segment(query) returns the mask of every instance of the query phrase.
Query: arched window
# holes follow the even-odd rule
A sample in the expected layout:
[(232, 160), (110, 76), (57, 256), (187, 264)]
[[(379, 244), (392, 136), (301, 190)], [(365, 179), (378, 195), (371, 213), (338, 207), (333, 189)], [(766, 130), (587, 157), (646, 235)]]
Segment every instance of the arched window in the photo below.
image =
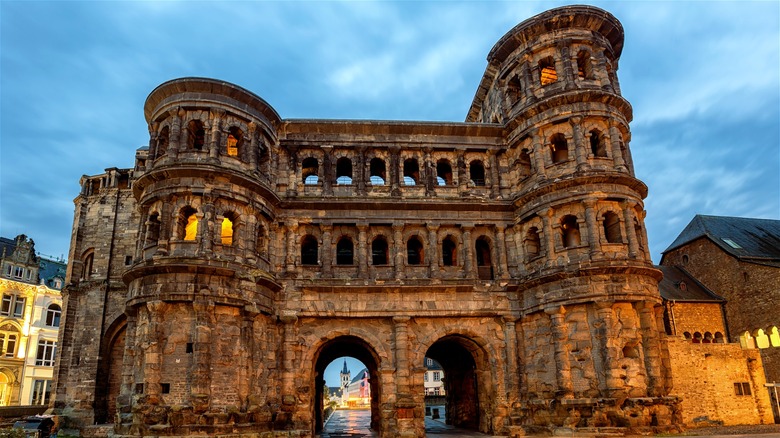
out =
[(302, 163), (302, 175), (303, 181), (305, 185), (316, 185), (318, 182), (318, 163), (317, 159), (312, 157), (305, 158)]
[(188, 142), (188, 149), (193, 150), (202, 151), (205, 144), (205, 130), (201, 121), (197, 120), (192, 120), (187, 124)]
[(725, 339), (722, 333), (720, 332), (716, 332), (714, 336), (714, 342), (717, 343), (725, 343)]
[(336, 247), (336, 265), (354, 265), (354, 259), (353, 255), (354, 247), (353, 243), (351, 239), (347, 237), (343, 237), (338, 240)]
[(232, 127), (228, 130), (228, 134), (226, 142), (226, 151), (228, 156), (238, 156), (240, 150), (243, 145), (243, 132), (240, 128), (236, 127)]
[(0, 327), (0, 348), (2, 349), (0, 352), (0, 357), (12, 358), (16, 355), (20, 332), (13, 324), (5, 324)]
[(475, 241), (475, 249), (478, 271), (478, 275), (480, 279), (487, 280), (492, 279), (493, 277), (491, 258), (491, 250), (489, 242), (483, 235)]
[(579, 225), (575, 216), (571, 215), (565, 215), (561, 221), (561, 226), (564, 248), (570, 248), (579, 246), (581, 242), (580, 237)]
[(702, 334), (699, 332), (695, 332), (693, 335), (692, 342), (696, 344), (698, 344), (702, 343)]
[(712, 343), (713, 341), (713, 337), (712, 333), (708, 332), (705, 332), (704, 337), (703, 335), (702, 343)]
[(606, 142), (601, 132), (595, 129), (590, 131), (590, 143), (591, 151), (594, 157), (598, 157), (603, 158), (607, 157), (607, 151)]
[(532, 175), (532, 168), (530, 155), (527, 149), (523, 149), (520, 153), (517, 162), (518, 171), (519, 175), (519, 179), (522, 180)]
[(577, 59), (578, 79), (594, 79), (592, 65), (590, 53), (586, 50), (582, 50), (577, 54)]
[(452, 167), (449, 161), (445, 159), (440, 159), (437, 163), (437, 186), (443, 186), (452, 185), (453, 181), (452, 176)]
[(256, 252), (263, 256), (267, 256), (267, 247), (268, 237), (266, 229), (264, 225), (260, 224), (257, 228), (256, 247)]
[(540, 255), (541, 245), (539, 231), (537, 227), (531, 227), (528, 231), (526, 235), (525, 242), (525, 251), (529, 258), (533, 258)]
[(81, 279), (89, 279), (93, 271), (94, 251), (90, 249), (86, 253), (83, 258), (82, 271)]
[(507, 82), (507, 93), (512, 101), (514, 102), (520, 99), (522, 95), (522, 83), (518, 75), (513, 75)]
[(777, 326), (773, 326), (767, 333), (768, 333), (770, 344), (773, 347), (780, 347), (780, 331)]
[(231, 212), (225, 214), (221, 226), (221, 241), (223, 245), (229, 246), (233, 245), (233, 238), (236, 231), (238, 225), (237, 220), (237, 215)]
[(471, 182), (476, 186), (485, 186), (485, 170), (482, 162), (478, 160), (475, 160), (470, 163), (469, 170)]
[(551, 137), (550, 144), (552, 155), (552, 163), (559, 163), (564, 162), (568, 160), (568, 146), (566, 138), (563, 134), (559, 133)]
[(197, 212), (194, 208), (187, 206), (181, 210), (179, 217), (179, 222), (178, 226), (179, 234), (178, 236), (180, 240), (193, 241), (196, 239), (198, 232), (198, 223), (199, 221), (196, 214)]
[(452, 236), (447, 236), (442, 243), (442, 261), (444, 266), (456, 266), (457, 264), (456, 244)]
[(542, 86), (548, 85), (553, 83), (558, 80), (554, 59), (550, 56), (539, 61), (540, 81)]
[(149, 217), (146, 223), (146, 246), (156, 245), (159, 239), (159, 236), (161, 224), (159, 218), (159, 213), (153, 212)]
[(352, 184), (352, 163), (350, 159), (345, 157), (341, 157), (343, 158), (338, 159), (336, 166), (336, 183), (339, 185), (347, 185)]
[(690, 332), (686, 331), (683, 335), (686, 340), (691, 340), (692, 338), (692, 336)]
[(603, 215), (603, 222), (604, 234), (606, 239), (608, 243), (622, 243), (622, 237), (621, 233), (619, 216), (613, 212), (608, 212)]
[(420, 240), (416, 236), (412, 236), (407, 242), (407, 265), (419, 265), (423, 264), (424, 257), (423, 246)]
[(301, 242), (301, 265), (318, 265), (318, 244), (317, 240), (314, 236), (310, 235), (306, 235)]
[(169, 144), (169, 129), (166, 125), (160, 132), (157, 139), (157, 149), (156, 154), (158, 157), (166, 154)]
[(385, 161), (380, 158), (373, 158), (370, 162), (370, 183), (373, 185), (385, 185), (386, 179), (386, 170)]
[(56, 304), (50, 304), (47, 309), (46, 318), (45, 322), (46, 326), (55, 327), (59, 327), (60, 323), (61, 313), (61, 307)]
[(388, 244), (386, 239), (382, 236), (377, 236), (372, 242), (372, 265), (388, 265)]
[(419, 181), (420, 174), (419, 173), (419, 168), (417, 160), (412, 158), (405, 160), (403, 165), (404, 185), (411, 186), (416, 185)]

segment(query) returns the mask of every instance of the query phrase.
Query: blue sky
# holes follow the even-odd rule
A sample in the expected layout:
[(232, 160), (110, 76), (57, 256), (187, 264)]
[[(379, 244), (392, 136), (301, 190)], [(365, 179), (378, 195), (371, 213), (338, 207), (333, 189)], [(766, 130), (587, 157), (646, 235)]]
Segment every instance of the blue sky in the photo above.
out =
[[(544, 10), (564, 4), (560, 2), (178, 2), (1, 2), (0, 7), (0, 235), (8, 238), (23, 232), (33, 238), (40, 253), (56, 256), (67, 255), (78, 180), (82, 174), (98, 174), (110, 167), (132, 167), (135, 149), (149, 142), (142, 107), (147, 94), (162, 82), (182, 76), (205, 76), (233, 82), (265, 98), (283, 118), (380, 119), (463, 121), (485, 67), (485, 57), (495, 42), (516, 24)], [(646, 2), (592, 2), (614, 14), (623, 24), (627, 37), (618, 72), (623, 93), (634, 107), (631, 148), (638, 177), (649, 186), (646, 223), (654, 262), (696, 213), (780, 219), (780, 2)]]

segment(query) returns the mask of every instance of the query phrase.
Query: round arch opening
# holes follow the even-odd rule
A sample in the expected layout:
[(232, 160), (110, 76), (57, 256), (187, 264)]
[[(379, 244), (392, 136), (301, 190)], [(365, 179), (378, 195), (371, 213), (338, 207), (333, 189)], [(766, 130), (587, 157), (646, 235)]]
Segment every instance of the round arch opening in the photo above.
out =
[[(490, 393), (492, 389), (492, 384), (489, 380), (489, 371), (487, 354), (483, 348), (473, 340), (461, 335), (448, 335), (437, 340), (427, 351), (425, 356), (437, 362), (441, 366), (443, 373), (444, 420), (446, 424), (460, 428), (485, 433), (491, 433), (489, 420), (485, 414), (485, 408), (489, 407)], [(431, 399), (430, 394), (426, 399), (427, 404)]]
[(318, 351), (314, 364), (314, 385), (316, 389), (313, 409), (314, 427), (315, 434), (321, 434), (325, 418), (323, 405), (325, 380), (324, 373), (329, 364), (338, 358), (351, 357), (363, 363), (368, 371), (368, 381), (370, 389), (370, 407), (371, 415), (370, 428), (375, 432), (380, 433), (381, 422), (379, 404), (381, 397), (381, 387), (378, 376), (379, 360), (375, 351), (366, 341), (354, 336), (342, 336), (326, 342)]

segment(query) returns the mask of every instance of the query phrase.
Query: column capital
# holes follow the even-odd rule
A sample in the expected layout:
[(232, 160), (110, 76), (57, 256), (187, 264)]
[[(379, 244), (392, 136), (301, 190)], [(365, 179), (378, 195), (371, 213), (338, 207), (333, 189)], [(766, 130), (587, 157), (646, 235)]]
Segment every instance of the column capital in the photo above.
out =
[(406, 316), (394, 316), (392, 319), (394, 323), (399, 324), (404, 324), (409, 322), (411, 318), (412, 317)]

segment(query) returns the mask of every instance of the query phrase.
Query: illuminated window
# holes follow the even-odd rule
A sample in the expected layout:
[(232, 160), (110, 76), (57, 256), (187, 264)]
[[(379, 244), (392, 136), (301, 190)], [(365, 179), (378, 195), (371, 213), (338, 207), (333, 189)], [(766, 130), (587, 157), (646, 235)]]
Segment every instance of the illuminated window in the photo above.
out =
[(56, 350), (56, 342), (48, 340), (39, 340), (36, 357), (36, 366), (54, 366)]
[(221, 241), (223, 245), (229, 246), (233, 245), (233, 238), (236, 226), (236, 218), (234, 214), (229, 213), (224, 216), (221, 226)]
[(239, 149), (243, 140), (243, 132), (239, 128), (235, 127), (231, 127), (228, 132), (226, 144), (227, 154), (229, 156), (234, 156), (234, 157), (239, 155)]
[(0, 356), (2, 357), (13, 358), (16, 354), (17, 342), (19, 339), (19, 332), (17, 328), (10, 324), (6, 324), (0, 327), (0, 349), (1, 347)]
[(22, 318), (24, 314), (26, 299), (25, 297), (21, 297), (13, 294), (3, 294), (2, 302), (0, 306), (0, 315), (16, 317), (17, 318)]
[(543, 59), (539, 62), (540, 78), (541, 85), (545, 86), (553, 83), (558, 80), (557, 76), (557, 72), (555, 68), (555, 63), (553, 57), (548, 57)]
[(198, 232), (198, 224), (197, 211), (193, 208), (189, 206), (182, 209), (179, 215), (178, 235), (179, 239), (187, 241), (193, 241), (196, 239)]
[(569, 248), (580, 246), (580, 236), (579, 225), (575, 216), (571, 215), (567, 215), (562, 218), (561, 223), (561, 227), (564, 247)]
[(61, 313), (61, 307), (56, 304), (51, 304), (47, 309), (45, 325), (51, 327), (59, 327), (60, 323)]

